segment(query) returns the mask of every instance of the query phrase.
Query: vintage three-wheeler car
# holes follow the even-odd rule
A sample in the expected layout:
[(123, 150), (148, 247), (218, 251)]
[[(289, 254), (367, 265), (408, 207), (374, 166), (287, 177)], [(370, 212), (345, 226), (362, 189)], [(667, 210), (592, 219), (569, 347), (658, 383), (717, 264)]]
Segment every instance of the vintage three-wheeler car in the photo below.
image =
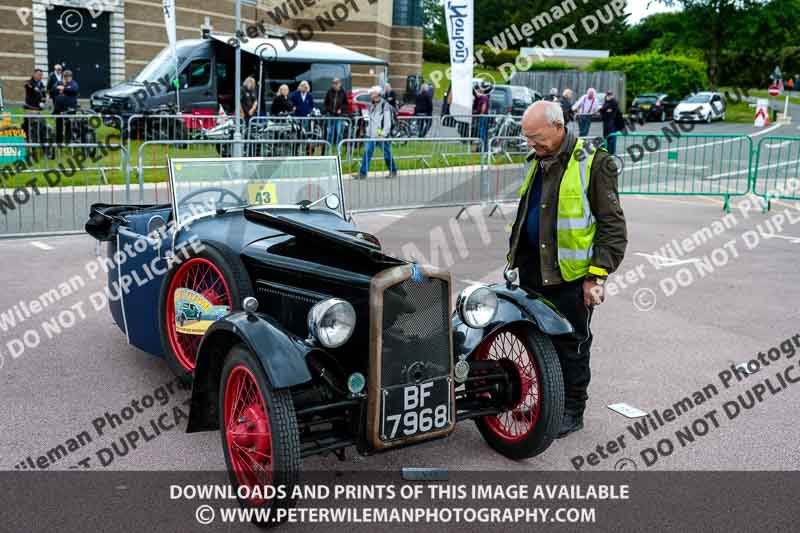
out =
[[(232, 484), (245, 487), (297, 483), (302, 456), (332, 452), (343, 458), (347, 446), (368, 454), (449, 436), (457, 422), (473, 418), (486, 442), (497, 452), (514, 459), (530, 458), (544, 451), (556, 436), (563, 413), (563, 387), (560, 365), (549, 336), (571, 332), (571, 325), (546, 301), (517, 287), (511, 274), (495, 286), (469, 285), (454, 300), (450, 273), (386, 255), (376, 237), (357, 229), (347, 215), (345, 189), (337, 157), (174, 159), (169, 162), (171, 203), (166, 205), (93, 205), (86, 229), (94, 238), (108, 243), (109, 292), (122, 296), (111, 301), (111, 314), (132, 345), (164, 358), (175, 373), (193, 383), (188, 432), (219, 430)], [(242, 505), (290, 505), (285, 501), (243, 498)]]

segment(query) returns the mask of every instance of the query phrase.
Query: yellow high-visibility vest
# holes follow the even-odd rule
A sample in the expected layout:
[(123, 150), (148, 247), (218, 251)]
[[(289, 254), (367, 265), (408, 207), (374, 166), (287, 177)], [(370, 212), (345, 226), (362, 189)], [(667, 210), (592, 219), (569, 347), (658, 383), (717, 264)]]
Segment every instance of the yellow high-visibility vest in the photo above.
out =
[[(562, 278), (567, 282), (582, 278), (588, 273), (593, 253), (593, 243), (596, 230), (596, 224), (588, 201), (588, 191), (591, 167), (596, 151), (580, 153), (584, 150), (584, 140), (578, 139), (560, 184), (557, 211), (557, 240), (558, 262)], [(519, 192), (520, 197), (524, 197), (532, 183), (538, 164), (538, 160), (533, 164)]]

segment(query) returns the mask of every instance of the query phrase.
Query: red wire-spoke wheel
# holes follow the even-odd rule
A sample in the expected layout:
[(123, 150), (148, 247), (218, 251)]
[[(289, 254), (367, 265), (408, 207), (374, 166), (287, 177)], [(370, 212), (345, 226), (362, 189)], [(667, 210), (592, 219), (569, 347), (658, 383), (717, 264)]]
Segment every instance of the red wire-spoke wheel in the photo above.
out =
[(198, 293), (215, 306), (226, 306), (231, 307), (231, 291), (220, 269), (206, 258), (196, 257), (187, 260), (179, 265), (169, 285), (166, 304), (166, 326), (168, 333), (170, 345), (177, 361), (186, 372), (191, 372), (195, 369), (197, 351), (203, 336), (179, 332), (176, 325), (177, 319), (175, 305), (175, 291), (180, 288), (186, 288)]
[[(234, 367), (229, 375), (225, 386), (224, 425), (228, 452), (234, 473), (240, 486), (254, 487), (272, 484), (272, 438), (267, 410), (263, 396), (251, 371), (245, 365), (241, 364)], [(250, 502), (255, 505), (263, 505), (264, 499), (250, 496)]]
[(499, 329), (486, 337), (476, 351), (475, 356), (476, 361), (496, 361), (498, 367), (508, 378), (497, 384), (495, 390), (478, 394), (506, 406), (507, 410), (497, 415), (485, 416), (476, 419), (477, 426), (488, 444), (503, 455), (515, 459), (529, 458), (543, 452), (557, 435), (563, 415), (563, 382), (559, 360), (551, 341), (547, 336), (531, 327), (513, 326)]
[(175, 257), (162, 281), (159, 302), (159, 318), (162, 347), (166, 361), (174, 373), (187, 383), (191, 381), (198, 361), (198, 351), (205, 333), (201, 328), (193, 334), (178, 330), (200, 317), (202, 326), (206, 329), (212, 325), (206, 321), (222, 319), (215, 311), (208, 317), (198, 316), (198, 306), (176, 309), (175, 292), (182, 288), (198, 293), (213, 306), (225, 306), (232, 313), (240, 311), (243, 299), (252, 294), (252, 285), (246, 269), (239, 256), (223, 245), (197, 242), (190, 248), (176, 248)]
[[(276, 390), (271, 386), (257, 357), (242, 343), (229, 349), (221, 372), (219, 387), (219, 422), (223, 450), (231, 482), (235, 487), (240, 504), (245, 507), (262, 507), (274, 509), (293, 505), (292, 490), (298, 480), (300, 465), (300, 439), (291, 392), (287, 389)], [(270, 486), (276, 488), (285, 487), (285, 494), (268, 492)]]
[(487, 417), (487, 424), (498, 436), (510, 442), (519, 441), (532, 431), (539, 416), (540, 400), (540, 375), (535, 360), (521, 339), (508, 330), (501, 330), (491, 336), (481, 347), (481, 359), (498, 361), (512, 378), (511, 396), (515, 399), (513, 409), (497, 416)]

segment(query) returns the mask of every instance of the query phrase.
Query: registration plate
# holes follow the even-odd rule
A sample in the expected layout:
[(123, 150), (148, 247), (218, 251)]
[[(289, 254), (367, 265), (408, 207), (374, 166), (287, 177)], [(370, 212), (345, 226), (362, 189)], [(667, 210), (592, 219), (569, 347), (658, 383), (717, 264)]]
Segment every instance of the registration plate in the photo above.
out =
[(398, 385), (382, 389), (381, 424), (381, 440), (388, 441), (410, 437), (416, 435), (443, 430), (451, 425), (452, 409), (452, 382), (449, 377), (443, 377), (421, 383)]

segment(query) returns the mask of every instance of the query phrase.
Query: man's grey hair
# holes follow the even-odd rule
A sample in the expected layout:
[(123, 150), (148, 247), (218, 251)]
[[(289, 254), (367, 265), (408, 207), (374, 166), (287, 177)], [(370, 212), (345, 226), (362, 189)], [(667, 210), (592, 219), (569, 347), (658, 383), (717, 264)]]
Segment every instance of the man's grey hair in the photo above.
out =
[(559, 103), (550, 101), (550, 102), (544, 101), (543, 104), (545, 104), (544, 111), (545, 116), (549, 124), (555, 126), (564, 126), (564, 118), (562, 108)]

